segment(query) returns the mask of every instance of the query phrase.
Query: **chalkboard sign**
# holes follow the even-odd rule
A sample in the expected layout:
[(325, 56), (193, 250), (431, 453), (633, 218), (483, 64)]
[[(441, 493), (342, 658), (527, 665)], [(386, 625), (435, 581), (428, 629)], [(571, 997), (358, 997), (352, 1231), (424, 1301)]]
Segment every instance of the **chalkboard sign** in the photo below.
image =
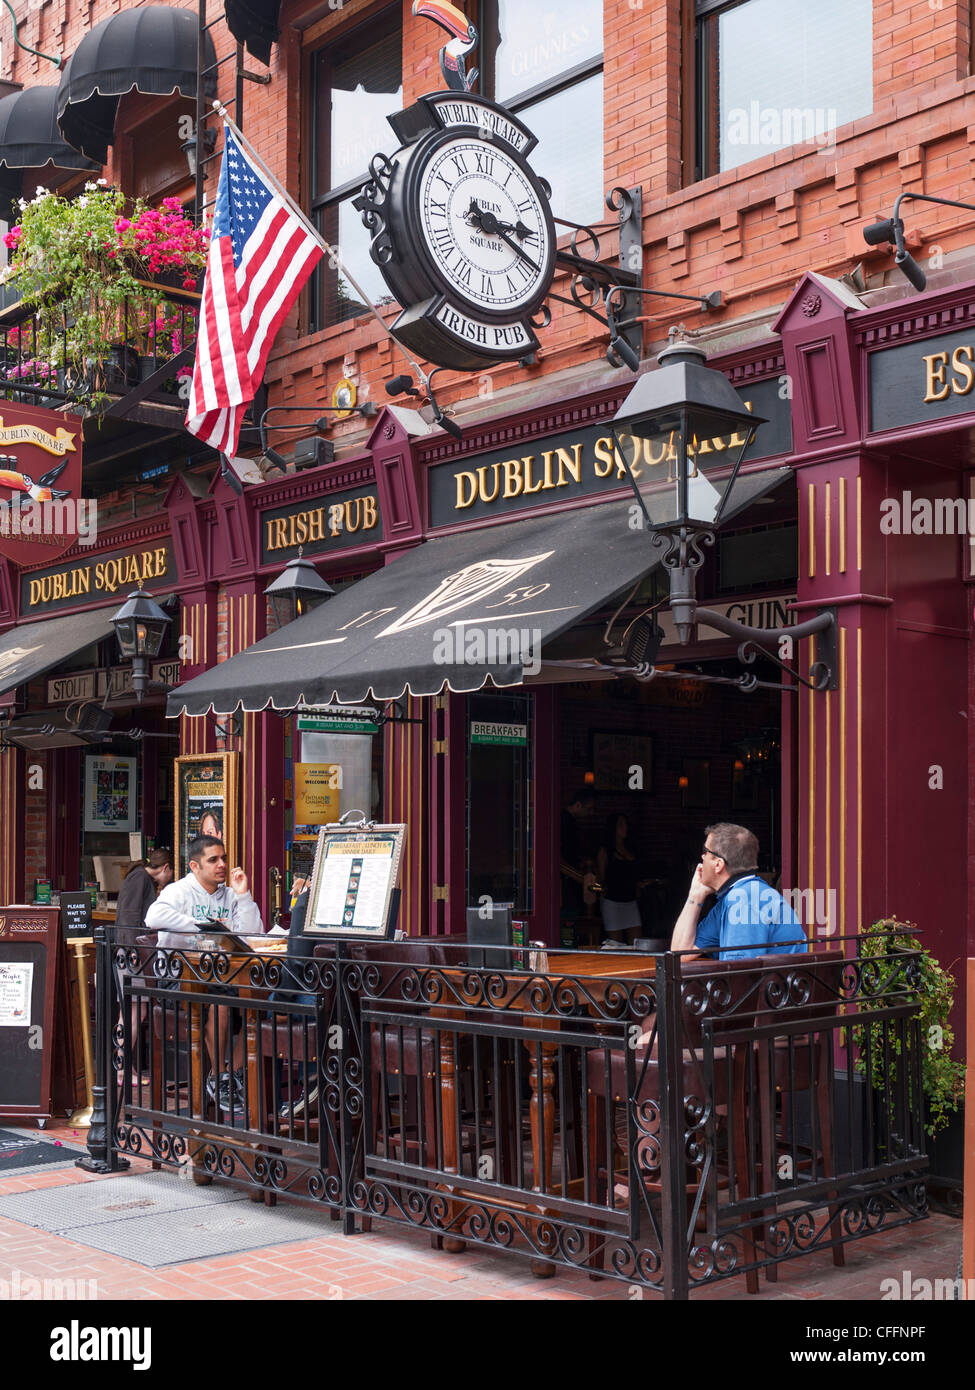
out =
[(57, 1044), (55, 1033), (55, 1012), (63, 947), (58, 934), (58, 910), (53, 908), (0, 907), (0, 1115), (50, 1117), (53, 1112), (52, 1063)]
[(87, 891), (60, 893), (61, 920), (63, 936), (67, 940), (77, 937), (92, 937), (92, 919), (91, 894)]

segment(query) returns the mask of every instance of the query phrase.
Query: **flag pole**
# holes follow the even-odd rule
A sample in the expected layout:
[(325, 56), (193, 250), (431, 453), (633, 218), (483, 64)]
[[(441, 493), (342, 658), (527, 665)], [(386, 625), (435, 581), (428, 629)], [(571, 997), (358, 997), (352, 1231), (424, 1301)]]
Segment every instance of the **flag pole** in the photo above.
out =
[(213, 100), (213, 108), (232, 132), (235, 138), (262, 172), (267, 181), (276, 191), (293, 213), (318, 242), (329, 257), (335, 270), (341, 269), (342, 273), (367, 305), (371, 313), (429, 391), (430, 385), (428, 376), (409, 354), (390, 329), (369, 296), (359, 284), (343, 260), (340, 249), (332, 246), (297, 205), (282, 185), (270, 171), (223, 106), (218, 100)]

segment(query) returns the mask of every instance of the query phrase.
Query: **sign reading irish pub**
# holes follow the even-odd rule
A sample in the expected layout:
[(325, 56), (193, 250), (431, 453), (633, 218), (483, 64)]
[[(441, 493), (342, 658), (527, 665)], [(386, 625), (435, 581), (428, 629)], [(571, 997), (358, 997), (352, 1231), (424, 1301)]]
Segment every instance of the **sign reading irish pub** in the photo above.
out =
[(58, 558), (77, 542), (90, 543), (95, 539), (91, 523), (94, 504), (79, 497), (82, 478), (82, 420), (77, 416), (0, 401), (0, 554), (22, 566)]

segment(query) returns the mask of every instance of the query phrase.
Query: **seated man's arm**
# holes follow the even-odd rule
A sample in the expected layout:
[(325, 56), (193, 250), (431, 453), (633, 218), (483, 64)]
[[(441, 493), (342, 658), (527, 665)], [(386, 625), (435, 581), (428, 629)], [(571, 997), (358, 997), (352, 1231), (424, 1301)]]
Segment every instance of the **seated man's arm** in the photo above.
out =
[(264, 931), (262, 918), (258, 907), (250, 892), (235, 893), (231, 907), (232, 930), (237, 934), (244, 936), (255, 936), (262, 935)]
[(156, 931), (185, 932), (198, 932), (201, 924), (197, 922), (182, 909), (182, 897), (176, 889), (176, 884), (165, 887), (148, 909), (145, 918), (145, 928)]
[(700, 871), (701, 866), (697, 865), (692, 879), (687, 899), (675, 925), (670, 948), (675, 951), (689, 950), (702, 943), (697, 941), (699, 921), (703, 904), (709, 895), (709, 889), (701, 882)]

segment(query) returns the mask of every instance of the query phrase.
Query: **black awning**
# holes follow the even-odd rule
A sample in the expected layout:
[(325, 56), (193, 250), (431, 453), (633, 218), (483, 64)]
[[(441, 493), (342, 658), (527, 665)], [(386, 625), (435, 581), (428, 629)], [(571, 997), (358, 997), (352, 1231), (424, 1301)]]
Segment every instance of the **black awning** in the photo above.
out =
[[(100, 164), (107, 162), (109, 146), (114, 143), (114, 128), (120, 96), (134, 90), (148, 95), (170, 95), (177, 92), (186, 97), (196, 97), (198, 21), (197, 13), (164, 5), (152, 5), (120, 12), (96, 25), (83, 39), (65, 67), (57, 91), (57, 122), (64, 140)], [(206, 68), (217, 63), (212, 40), (206, 35)]]
[[(298, 706), (396, 699), (407, 691), (415, 695), (477, 691), (489, 682), (499, 687), (521, 685), (549, 642), (635, 584), (659, 563), (660, 551), (652, 548), (646, 531), (634, 527), (635, 504), (621, 500), (431, 539), (324, 603), (320, 608), (169, 693), (167, 716), (294, 708)], [(788, 467), (764, 471), (743, 480), (726, 515), (732, 516), (794, 475)]]
[(226, 23), (231, 33), (238, 42), (244, 44), (252, 55), (266, 65), (270, 65), (270, 53), (272, 44), (278, 41), (280, 30), (279, 22), (280, 0), (225, 0), (224, 6)]
[(0, 165), (7, 170), (40, 169), (49, 164), (59, 168), (100, 172), (101, 167), (64, 141), (57, 124), (57, 87), (45, 86), (25, 89), (0, 99)]
[(0, 695), (30, 681), (66, 661), (89, 645), (113, 633), (111, 617), (116, 610), (114, 606), (99, 610), (49, 619), (14, 627), (0, 636)]

